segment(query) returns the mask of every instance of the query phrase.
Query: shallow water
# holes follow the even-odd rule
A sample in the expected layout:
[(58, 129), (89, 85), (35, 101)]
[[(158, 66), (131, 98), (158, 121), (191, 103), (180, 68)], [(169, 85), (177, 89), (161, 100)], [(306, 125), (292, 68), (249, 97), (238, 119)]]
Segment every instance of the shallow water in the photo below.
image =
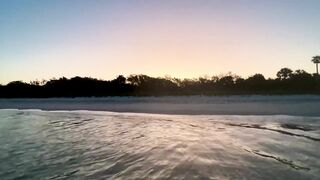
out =
[(119, 113), (92, 111), (51, 111), (29, 110), (0, 110), (0, 179), (146, 179), (287, 179), (320, 179), (320, 117), (289, 116), (239, 116), (205, 115), (170, 115)]

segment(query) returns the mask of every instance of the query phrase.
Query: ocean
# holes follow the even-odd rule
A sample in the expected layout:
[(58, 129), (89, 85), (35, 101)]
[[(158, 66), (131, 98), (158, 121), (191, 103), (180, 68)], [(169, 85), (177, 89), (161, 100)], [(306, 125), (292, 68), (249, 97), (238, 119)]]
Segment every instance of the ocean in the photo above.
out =
[(320, 133), (319, 96), (237, 96), (215, 97), (194, 96), (190, 97), (129, 97), (30, 99), (0, 99), (0, 179), (182, 179), (320, 179)]

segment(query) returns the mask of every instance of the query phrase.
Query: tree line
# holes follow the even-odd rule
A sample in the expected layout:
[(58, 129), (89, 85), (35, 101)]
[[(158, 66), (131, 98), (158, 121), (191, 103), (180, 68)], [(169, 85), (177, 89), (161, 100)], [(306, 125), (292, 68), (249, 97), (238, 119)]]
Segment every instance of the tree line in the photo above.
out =
[(208, 77), (202, 77), (195, 79), (183, 79), (167, 77), (152, 77), (145, 75), (131, 75), (127, 77), (120, 75), (116, 78), (112, 80), (101, 80), (89, 77), (74, 77), (69, 79), (64, 77), (57, 79), (52, 79), (48, 81), (34, 81), (27, 83), (20, 81), (15, 81), (11, 82), (6, 85), (0, 85), (0, 98), (37, 98), (60, 97), (92, 97), (115, 96), (155, 96), (178, 95), (231, 95), (254, 94), (320, 94), (320, 76), (317, 74), (311, 74), (303, 70), (299, 70), (293, 71), (288, 68), (283, 68), (276, 73), (277, 78), (270, 78), (266, 79), (262, 74), (255, 74), (245, 79), (237, 75), (230, 73), (224, 75)]

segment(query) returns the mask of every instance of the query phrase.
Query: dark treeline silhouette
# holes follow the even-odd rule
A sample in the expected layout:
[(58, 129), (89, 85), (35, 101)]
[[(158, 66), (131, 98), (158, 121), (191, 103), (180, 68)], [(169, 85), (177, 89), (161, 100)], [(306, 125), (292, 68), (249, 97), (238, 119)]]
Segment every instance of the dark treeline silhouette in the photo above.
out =
[(245, 79), (230, 73), (225, 75), (209, 77), (201, 77), (197, 79), (182, 79), (166, 77), (167, 78), (156, 78), (145, 75), (131, 75), (126, 78), (121, 75), (115, 79), (110, 81), (100, 80), (87, 77), (75, 77), (68, 79), (64, 77), (59, 79), (54, 79), (47, 81), (33, 81), (29, 83), (18, 81), (11, 82), (4, 86), (0, 84), (0, 98), (36, 98), (59, 97), (90, 97), (113, 96), (151, 96), (174, 95), (222, 95), (245, 94), (320, 94), (320, 78), (318, 74), (310, 74), (303, 70), (299, 70), (293, 71), (287, 68), (283, 68), (276, 74), (278, 78), (272, 79), (267, 79), (261, 74), (256, 74)]

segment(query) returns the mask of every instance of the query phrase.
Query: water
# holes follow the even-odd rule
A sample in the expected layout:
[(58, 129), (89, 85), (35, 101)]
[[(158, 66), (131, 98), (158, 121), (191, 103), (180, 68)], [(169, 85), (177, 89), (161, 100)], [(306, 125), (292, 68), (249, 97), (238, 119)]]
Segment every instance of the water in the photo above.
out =
[(30, 110), (0, 110), (0, 179), (146, 179), (320, 179), (320, 118), (315, 116), (297, 116), (275, 115), (262, 116), (258, 115), (247, 116), (231, 115), (173, 115), (122, 113), (95, 111), (52, 111)]

